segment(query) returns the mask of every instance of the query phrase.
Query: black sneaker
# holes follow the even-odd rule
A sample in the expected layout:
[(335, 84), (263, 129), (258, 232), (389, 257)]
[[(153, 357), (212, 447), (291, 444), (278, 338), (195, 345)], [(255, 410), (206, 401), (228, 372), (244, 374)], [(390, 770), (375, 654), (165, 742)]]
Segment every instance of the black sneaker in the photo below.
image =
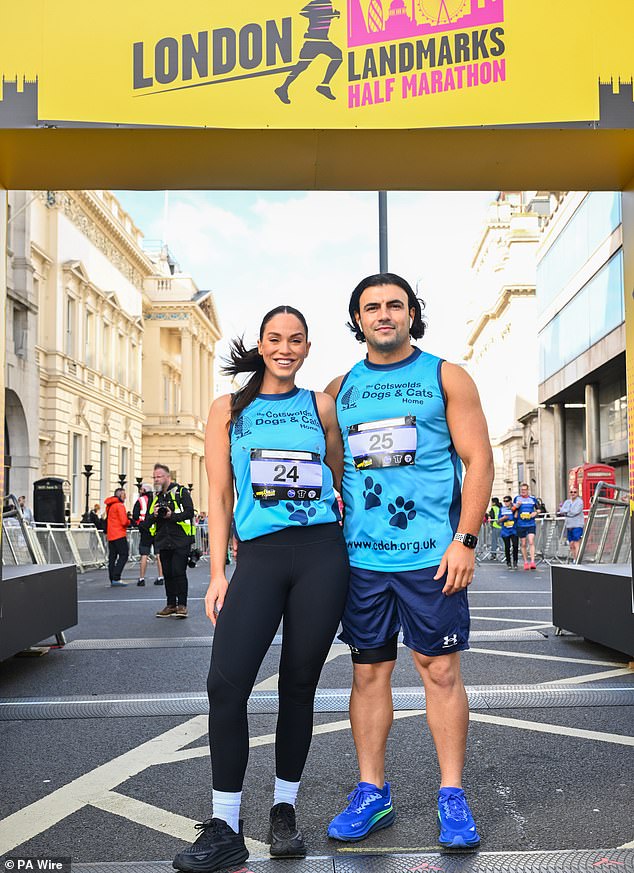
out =
[(271, 808), (270, 815), (270, 825), (268, 838), (271, 856), (277, 858), (303, 858), (307, 855), (303, 837), (296, 825), (295, 808), (289, 803), (278, 803)]
[(162, 586), (164, 583), (164, 577), (159, 577), (154, 581), (154, 585), (157, 586)]
[(140, 587), (144, 587), (145, 585), (145, 579), (143, 578), (139, 578), (137, 582), (137, 586)]
[(239, 821), (239, 833), (235, 833), (231, 827), (223, 820), (216, 818), (212, 818), (194, 826), (201, 832), (193, 845), (176, 855), (173, 861), (173, 868), (186, 873), (212, 873), (232, 865), (240, 864), (247, 860), (249, 853), (245, 845), (243, 834), (243, 821)]

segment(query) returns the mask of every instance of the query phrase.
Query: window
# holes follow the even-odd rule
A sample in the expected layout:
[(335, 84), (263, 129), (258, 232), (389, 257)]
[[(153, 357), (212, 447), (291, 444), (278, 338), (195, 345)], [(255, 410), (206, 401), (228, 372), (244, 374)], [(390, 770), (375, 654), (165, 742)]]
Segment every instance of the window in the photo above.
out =
[(85, 316), (84, 339), (84, 359), (87, 366), (93, 369), (95, 364), (94, 346), (95, 342), (94, 331), (94, 314), (87, 308)]
[(617, 327), (624, 321), (623, 268), (623, 253), (620, 249), (545, 327), (539, 334), (539, 382), (543, 381), (584, 352)]
[(82, 452), (82, 437), (78, 434), (72, 434), (71, 461), (71, 514), (76, 515), (80, 514), (81, 510), (81, 474)]
[(75, 322), (76, 302), (73, 297), (68, 296), (66, 302), (66, 327), (65, 350), (66, 355), (72, 358), (75, 358), (75, 337), (76, 329)]
[(100, 441), (99, 468), (99, 494), (102, 501), (108, 496), (110, 491), (109, 484), (109, 463), (108, 446), (106, 441)]
[(591, 192), (582, 202), (552, 245), (537, 266), (537, 293), (538, 308), (541, 313), (546, 308), (599, 247), (621, 223), (621, 195), (617, 192)]
[(25, 308), (15, 304), (13, 311), (13, 332), (14, 352), (17, 357), (23, 358), (27, 358), (28, 326), (28, 314)]
[(123, 334), (119, 334), (118, 339), (118, 372), (117, 376), (120, 384), (125, 385), (127, 382), (127, 347), (126, 338)]
[(128, 467), (129, 463), (129, 450), (127, 446), (122, 446), (120, 453), (120, 469), (118, 473), (125, 474), (127, 482), (129, 480), (129, 471)]
[(111, 376), (111, 328), (108, 323), (104, 323), (102, 335), (102, 374), (106, 376)]

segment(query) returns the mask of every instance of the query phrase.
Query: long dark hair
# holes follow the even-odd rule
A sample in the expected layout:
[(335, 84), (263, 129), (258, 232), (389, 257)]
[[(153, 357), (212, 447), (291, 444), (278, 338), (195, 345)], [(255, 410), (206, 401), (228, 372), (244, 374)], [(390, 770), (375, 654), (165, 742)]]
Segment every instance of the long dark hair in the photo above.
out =
[(355, 315), (360, 313), (360, 296), (369, 287), (383, 286), (393, 284), (405, 291), (408, 299), (408, 309), (415, 309), (415, 315), (409, 332), (412, 339), (418, 339), (423, 337), (426, 325), (421, 313), (425, 306), (424, 301), (417, 297), (415, 293), (407, 281), (396, 274), (385, 272), (366, 277), (356, 286), (352, 293), (349, 304), (350, 321), (346, 324), (359, 342), (365, 342), (365, 337), (355, 319)]
[[(231, 341), (228, 357), (224, 361), (221, 371), (224, 375), (234, 376), (241, 373), (253, 373), (244, 386), (231, 396), (231, 418), (234, 422), (238, 419), (242, 412), (255, 398), (260, 392), (265, 372), (265, 366), (263, 358), (258, 351), (257, 346), (249, 349), (244, 345), (244, 336)], [(259, 333), (259, 340), (263, 339), (265, 328), (269, 321), (278, 314), (292, 314), (301, 322), (308, 340), (308, 327), (305, 317), (299, 310), (287, 305), (281, 305), (267, 312), (262, 321)]]

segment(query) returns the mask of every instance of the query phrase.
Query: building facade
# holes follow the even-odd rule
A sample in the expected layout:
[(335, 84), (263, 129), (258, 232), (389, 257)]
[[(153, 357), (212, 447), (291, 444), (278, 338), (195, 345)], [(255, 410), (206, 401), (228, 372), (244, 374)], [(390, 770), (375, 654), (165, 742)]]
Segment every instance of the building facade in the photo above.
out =
[[(178, 454), (178, 476), (199, 491), (206, 481), (201, 458), (203, 406), (208, 406), (213, 390), (213, 378), (206, 376), (219, 330), (211, 293), (200, 293), (189, 277), (174, 276), (165, 265), (142, 250), (142, 234), (109, 191), (9, 192), (7, 295), (7, 345), (5, 403), (5, 493), (25, 494), (30, 506), (34, 480), (53, 475), (69, 482), (72, 520), (78, 521), (87, 507), (104, 500), (125, 476), (130, 506), (134, 499), (136, 478), (149, 479), (153, 461), (171, 456), (171, 446), (177, 443), (182, 450), (193, 432), (189, 467)], [(144, 425), (162, 410), (155, 408), (163, 372), (171, 373), (170, 414), (175, 410), (182, 421), (163, 421), (160, 445), (152, 441), (157, 434), (149, 426), (150, 450), (143, 449)], [(161, 313), (170, 313), (170, 342), (154, 326)], [(188, 336), (191, 340), (191, 364), (187, 356)], [(185, 317), (174, 319), (174, 306)]]
[(172, 273), (173, 265), (165, 250), (155, 263), (155, 275), (146, 281), (143, 318), (145, 329), (143, 359), (144, 408), (143, 439), (143, 469), (149, 471), (157, 460), (169, 465), (174, 478), (182, 484), (193, 486), (193, 499), (197, 509), (206, 511), (208, 493), (204, 459), (204, 443), (205, 427), (211, 401), (214, 395), (214, 346), (221, 335), (213, 295), (208, 291), (199, 291), (192, 277), (176, 271)]
[(540, 456), (545, 494), (550, 503), (558, 505), (567, 495), (567, 470), (583, 463), (607, 463), (615, 466), (617, 484), (628, 485), (624, 299), (621, 194), (612, 192), (568, 192), (548, 220), (538, 255), (537, 275), (539, 376), (538, 397), (542, 410)]
[(488, 424), (495, 464), (493, 495), (516, 494), (521, 481), (527, 481), (535, 494), (541, 492), (538, 451), (539, 437), (539, 414), (537, 399), (538, 366), (537, 343), (536, 256), (545, 220), (557, 201), (558, 195), (552, 192), (500, 192), (491, 206), (481, 235), (476, 245), (472, 265), (472, 297), (467, 307), (470, 329), (463, 358), (468, 370), (477, 383)]

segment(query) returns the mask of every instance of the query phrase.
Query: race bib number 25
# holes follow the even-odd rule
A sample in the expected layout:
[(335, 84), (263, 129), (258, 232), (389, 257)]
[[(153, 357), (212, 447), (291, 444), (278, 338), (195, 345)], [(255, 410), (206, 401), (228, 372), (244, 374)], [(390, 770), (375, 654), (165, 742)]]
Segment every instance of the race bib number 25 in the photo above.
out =
[(395, 467), (411, 465), (415, 464), (417, 444), (416, 416), (405, 416), (397, 418), (362, 423), (350, 426), (348, 430), (348, 442), (356, 469), (362, 471), (371, 469)]
[(317, 500), (321, 497), (322, 481), (322, 468), (320, 454), (311, 452), (283, 450), (251, 449), (250, 456), (250, 467), (253, 498), (260, 501), (289, 499), (306, 500)]

